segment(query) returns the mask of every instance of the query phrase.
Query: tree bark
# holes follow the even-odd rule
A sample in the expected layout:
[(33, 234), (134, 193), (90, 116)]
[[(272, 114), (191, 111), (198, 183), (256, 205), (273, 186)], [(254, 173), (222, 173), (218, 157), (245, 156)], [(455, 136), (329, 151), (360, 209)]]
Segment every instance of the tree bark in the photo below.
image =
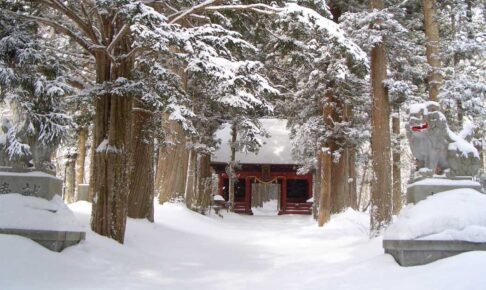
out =
[(189, 156), (188, 160), (186, 178), (184, 195), (186, 206), (190, 209), (194, 209), (195, 204), (194, 203), (195, 195), (195, 191), (197, 175), (197, 154), (193, 148), (189, 152)]
[(132, 167), (130, 175), (130, 188), (128, 200), (128, 216), (132, 218), (145, 218), (152, 222), (154, 221), (153, 213), (154, 185), (154, 137), (151, 128), (153, 113), (147, 110), (140, 108), (133, 108), (132, 137), (132, 145), (133, 149), (132, 162)]
[[(381, 230), (388, 225), (391, 219), (392, 206), (391, 202), (392, 188), (391, 176), (390, 127), (390, 106), (388, 93), (383, 84), (387, 76), (387, 68), (386, 51), (384, 43), (379, 43), (372, 48), (371, 55), (371, 82), (373, 98), (372, 111), (372, 133), (371, 144), (373, 160), (372, 165), (374, 176), (372, 183), (371, 198), (371, 236), (377, 236)], [(371, 9), (383, 9), (384, 5), (382, 0), (371, 0)]]
[[(333, 159), (332, 155), (335, 148), (333, 143), (329, 139), (326, 145), (326, 150), (322, 151), (321, 149), (319, 155), (321, 159), (320, 163), (321, 167), (320, 186), (319, 207), (318, 222), (318, 226), (321, 227), (329, 221), (331, 212), (331, 193), (332, 169)], [(332, 117), (333, 113), (332, 100), (332, 90), (328, 90), (326, 93), (326, 104), (323, 105), (323, 117), (325, 122), (327, 126), (332, 126)]]
[(392, 120), (392, 130), (395, 141), (394, 144), (392, 157), (393, 159), (392, 169), (393, 175), (393, 214), (396, 215), (400, 212), (402, 206), (401, 195), (401, 149), (399, 135), (400, 137), (400, 112), (398, 106), (395, 110)]
[(319, 210), (321, 187), (321, 173), (322, 167), (321, 163), (323, 158), (321, 156), (320, 149), (320, 147), (316, 153), (317, 159), (317, 166), (316, 170), (313, 174), (313, 196), (314, 200), (313, 207), (313, 218), (317, 221), (319, 217)]
[(356, 149), (353, 147), (349, 147), (351, 148), (347, 148), (348, 152), (348, 176), (349, 206), (355, 210), (358, 210), (357, 184), (356, 165)]
[[(126, 224), (129, 184), (129, 175), (131, 147), (132, 96), (128, 95), (119, 96), (108, 93), (97, 97), (95, 101), (94, 141), (93, 179), (93, 199), (91, 225), (92, 230), (97, 233), (114, 239), (123, 244)], [(113, 81), (120, 77), (130, 79), (130, 74), (133, 68), (131, 61), (126, 60), (116, 65), (112, 64), (103, 52), (98, 52), (95, 57), (96, 63), (96, 80), (99, 85), (107, 81)], [(127, 54), (130, 50), (129, 40), (124, 39), (113, 52), (117, 55)], [(116, 23), (115, 25), (119, 30), (123, 23)], [(106, 29), (112, 30), (111, 25), (105, 25)], [(109, 31), (108, 35), (114, 35), (115, 31)]]
[(236, 146), (237, 136), (236, 125), (232, 124), (231, 132), (232, 136), (231, 143), (231, 152), (229, 168), (229, 190), (228, 188), (229, 196), (230, 209), (233, 213), (234, 210), (235, 196), (235, 177), (234, 179), (235, 171), (235, 164)]
[(183, 198), (185, 190), (185, 186), (189, 153), (186, 147), (186, 138), (182, 126), (178, 123), (174, 121), (168, 121), (167, 117), (166, 117), (168, 124), (168, 131), (169, 132), (168, 140), (171, 144), (163, 148), (159, 149), (158, 166), (156, 184), (156, 194), (158, 195), (159, 203), (161, 204), (173, 198)]
[(427, 61), (431, 68), (427, 78), (429, 89), (429, 99), (432, 101), (437, 101), (441, 83), (442, 83), (442, 77), (440, 73), (441, 65), (439, 46), (440, 48), (439, 27), (436, 12), (436, 0), (423, 0), (424, 25), (426, 37), (426, 53)]
[(84, 184), (85, 169), (86, 151), (86, 144), (88, 136), (88, 128), (83, 127), (79, 131), (77, 154), (76, 165), (76, 170), (75, 195), (75, 199), (78, 200), (78, 189), (80, 184)]
[[(338, 213), (342, 211), (349, 206), (349, 197), (348, 174), (348, 152), (346, 148), (342, 148), (341, 155), (338, 161), (333, 160), (331, 167), (331, 213)], [(336, 152), (334, 149), (332, 153)]]
[(211, 160), (209, 154), (201, 154), (198, 159), (197, 181), (196, 192), (197, 196), (196, 207), (200, 213), (205, 213), (208, 208), (209, 208), (210, 204), (210, 200), (212, 185), (212, 176), (210, 164)]
[(72, 203), (76, 201), (75, 192), (75, 168), (76, 162), (74, 157), (70, 156), (67, 161), (65, 165), (65, 172), (64, 193), (64, 199), (66, 203)]

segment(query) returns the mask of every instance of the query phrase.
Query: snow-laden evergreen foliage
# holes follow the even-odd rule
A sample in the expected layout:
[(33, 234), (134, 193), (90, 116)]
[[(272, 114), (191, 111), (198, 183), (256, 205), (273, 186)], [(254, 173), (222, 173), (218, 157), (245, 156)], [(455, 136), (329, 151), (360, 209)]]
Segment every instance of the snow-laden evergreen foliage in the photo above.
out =
[(485, 134), (486, 116), (486, 65), (484, 60), (486, 56), (486, 48), (484, 44), (486, 40), (486, 25), (484, 21), (484, 12), (481, 1), (463, 0), (455, 0), (453, 1), (444, 1), (440, 6), (440, 20), (442, 40), (441, 45), (442, 57), (444, 65), (443, 73), (444, 79), (439, 98), (441, 104), (445, 110), (451, 125), (455, 130), (460, 130), (464, 118), (472, 119), (476, 125), (477, 131), (476, 138), (483, 139)]
[[(368, 62), (366, 54), (353, 42), (348, 38), (335, 22), (306, 7), (288, 3), (272, 26), (272, 32), (267, 46), (268, 50), (273, 49), (274, 53), (269, 53), (267, 57), (267, 63), (279, 63), (279, 70), (285, 72), (275, 75), (278, 82), (287, 88), (286, 101), (282, 103), (280, 109), (288, 117), (294, 142), (293, 151), (296, 157), (304, 164), (302, 171), (307, 171), (315, 166), (316, 151), (328, 140), (334, 140), (341, 149), (358, 144), (369, 137), (368, 124), (364, 120), (368, 119), (367, 113), (369, 104), (366, 89), (368, 85), (365, 78)], [(333, 118), (331, 126), (327, 125), (323, 117), (323, 108), (327, 104), (335, 108), (337, 118)], [(326, 99), (326, 93), (331, 93), (333, 101)], [(335, 152), (335, 158), (339, 159), (340, 149)]]
[[(64, 97), (74, 91), (67, 83), (66, 78), (67, 70), (51, 52), (42, 48), (40, 44), (39, 29), (34, 23), (20, 21), (17, 17), (3, 13), (0, 16), (0, 100), (9, 111), (10, 125), (5, 125), (7, 139), (4, 145), (10, 160), (22, 159), (28, 161), (32, 156), (34, 147), (56, 147), (67, 132), (68, 126), (71, 122), (71, 117), (65, 114), (65, 106)], [(8, 123), (7, 116), (4, 116), (4, 123)]]

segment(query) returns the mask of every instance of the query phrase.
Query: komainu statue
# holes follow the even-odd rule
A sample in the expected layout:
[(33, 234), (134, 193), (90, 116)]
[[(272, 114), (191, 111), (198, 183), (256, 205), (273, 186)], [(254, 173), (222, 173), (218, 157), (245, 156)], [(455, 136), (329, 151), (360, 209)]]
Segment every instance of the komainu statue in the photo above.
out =
[(435, 102), (427, 102), (410, 106), (409, 115), (409, 120), (406, 126), (407, 137), (409, 141), (412, 153), (418, 161), (418, 165), (421, 173), (429, 176), (446, 173), (447, 177), (462, 176), (473, 176), (477, 175), (480, 165), (479, 153), (475, 147), (470, 143), (473, 133), (472, 126), (465, 127), (459, 134), (456, 134), (449, 129), (446, 118), (440, 110), (439, 104)]

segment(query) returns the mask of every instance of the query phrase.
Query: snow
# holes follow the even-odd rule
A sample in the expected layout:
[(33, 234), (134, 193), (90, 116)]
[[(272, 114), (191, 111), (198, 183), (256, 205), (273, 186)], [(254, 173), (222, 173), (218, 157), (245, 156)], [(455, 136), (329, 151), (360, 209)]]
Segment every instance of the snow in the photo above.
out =
[(213, 196), (213, 201), (225, 201), (224, 197), (218, 194), (217, 194)]
[(483, 289), (485, 284), (486, 252), (470, 252), (418, 267), (399, 267), (391, 256), (383, 253), (381, 238), (368, 239), (369, 218), (366, 214), (350, 210), (334, 216), (323, 228), (319, 228), (310, 216), (291, 215), (281, 216), (244, 216), (223, 212), (224, 219), (214, 215), (202, 216), (190, 211), (180, 204), (155, 205), (155, 224), (140, 220), (128, 219), (124, 246), (89, 230), (91, 204), (83, 201), (69, 205), (87, 232), (86, 240), (59, 253), (52, 252), (25, 238), (0, 234), (0, 289), (115, 289), (119, 290), (158, 289), (266, 290), (271, 289), (388, 289), (400, 290), (461, 289), (467, 290)]
[[(11, 171), (1, 171), (2, 167), (0, 165), (0, 176), (13, 176), (32, 177), (42, 177), (57, 178), (53, 175), (49, 174), (45, 172), (39, 171), (17, 172)], [(8, 169), (10, 169), (10, 167), (5, 167)]]
[(450, 150), (454, 150), (460, 152), (461, 152), (462, 155), (466, 157), (471, 155), (477, 158), (479, 158), (479, 153), (477, 149), (469, 142), (464, 139), (460, 136), (456, 134), (449, 130), (449, 135), (454, 142), (453, 142), (448, 145), (448, 149)]
[[(249, 152), (237, 152), (235, 157), (238, 162), (245, 164), (297, 164), (297, 162), (292, 158), (289, 131), (286, 127), (287, 120), (275, 119), (260, 119), (263, 128), (270, 134), (269, 138), (263, 138), (264, 144), (257, 154)], [(231, 150), (229, 144), (231, 134), (231, 128), (230, 124), (225, 124), (222, 128), (215, 133), (216, 138), (221, 140), (221, 145), (215, 152), (212, 158), (212, 162), (217, 162), (228, 163), (231, 155)]]
[(423, 110), (423, 114), (426, 115), (428, 114), (428, 109), (426, 108), (430, 105), (434, 105), (436, 107), (440, 108), (440, 104), (434, 101), (427, 101), (427, 102), (411, 104), (409, 107), (409, 113), (412, 114), (416, 114), (420, 113), (421, 110)]
[(55, 195), (53, 199), (49, 201), (38, 197), (25, 196), (15, 193), (5, 194), (0, 195), (0, 228), (27, 229), (47, 230), (68, 231), (80, 231), (81, 227), (73, 214), (58, 195)]
[(386, 231), (384, 238), (392, 240), (411, 239), (452, 239), (464, 240), (474, 242), (486, 242), (486, 195), (482, 194), (475, 190), (463, 188), (437, 193), (414, 205), (409, 205), (401, 211), (397, 219)]
[(366, 53), (362, 50), (353, 42), (346, 37), (344, 32), (340, 29), (338, 24), (329, 19), (322, 16), (318, 13), (312, 9), (301, 6), (295, 3), (287, 3), (287, 4), (282, 12), (279, 12), (284, 16), (291, 14), (296, 14), (299, 21), (310, 25), (312, 28), (315, 24), (316, 30), (324, 31), (328, 33), (330, 37), (334, 39), (348, 50), (349, 53), (353, 55), (353, 57), (360, 61), (367, 63), (368, 59)]
[(258, 216), (274, 216), (278, 215), (278, 200), (274, 199), (276, 200), (272, 200), (265, 202), (264, 202), (262, 207), (252, 207), (252, 209), (253, 215)]
[(457, 180), (441, 178), (428, 178), (421, 180), (408, 185), (408, 187), (413, 186), (419, 185), (424, 186), (422, 185), (435, 186), (455, 186), (459, 187), (464, 186), (462, 187), (470, 186), (468, 187), (480, 186), (479, 182), (474, 181), (469, 179), (461, 179)]

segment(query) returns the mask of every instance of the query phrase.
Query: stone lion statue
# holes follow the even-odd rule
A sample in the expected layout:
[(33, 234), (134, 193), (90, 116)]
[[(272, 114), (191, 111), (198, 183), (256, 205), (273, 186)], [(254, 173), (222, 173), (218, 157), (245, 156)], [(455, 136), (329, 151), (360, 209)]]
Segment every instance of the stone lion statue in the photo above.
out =
[(449, 129), (446, 118), (440, 110), (439, 104), (435, 102), (427, 102), (410, 106), (409, 113), (409, 120), (405, 127), (412, 153), (418, 161), (418, 167), (420, 172), (429, 176), (445, 173), (450, 177), (459, 176), (477, 176), (480, 165), (479, 153), (475, 147), (470, 143), (472, 136), (472, 126), (465, 128), (460, 134), (455, 134)]

